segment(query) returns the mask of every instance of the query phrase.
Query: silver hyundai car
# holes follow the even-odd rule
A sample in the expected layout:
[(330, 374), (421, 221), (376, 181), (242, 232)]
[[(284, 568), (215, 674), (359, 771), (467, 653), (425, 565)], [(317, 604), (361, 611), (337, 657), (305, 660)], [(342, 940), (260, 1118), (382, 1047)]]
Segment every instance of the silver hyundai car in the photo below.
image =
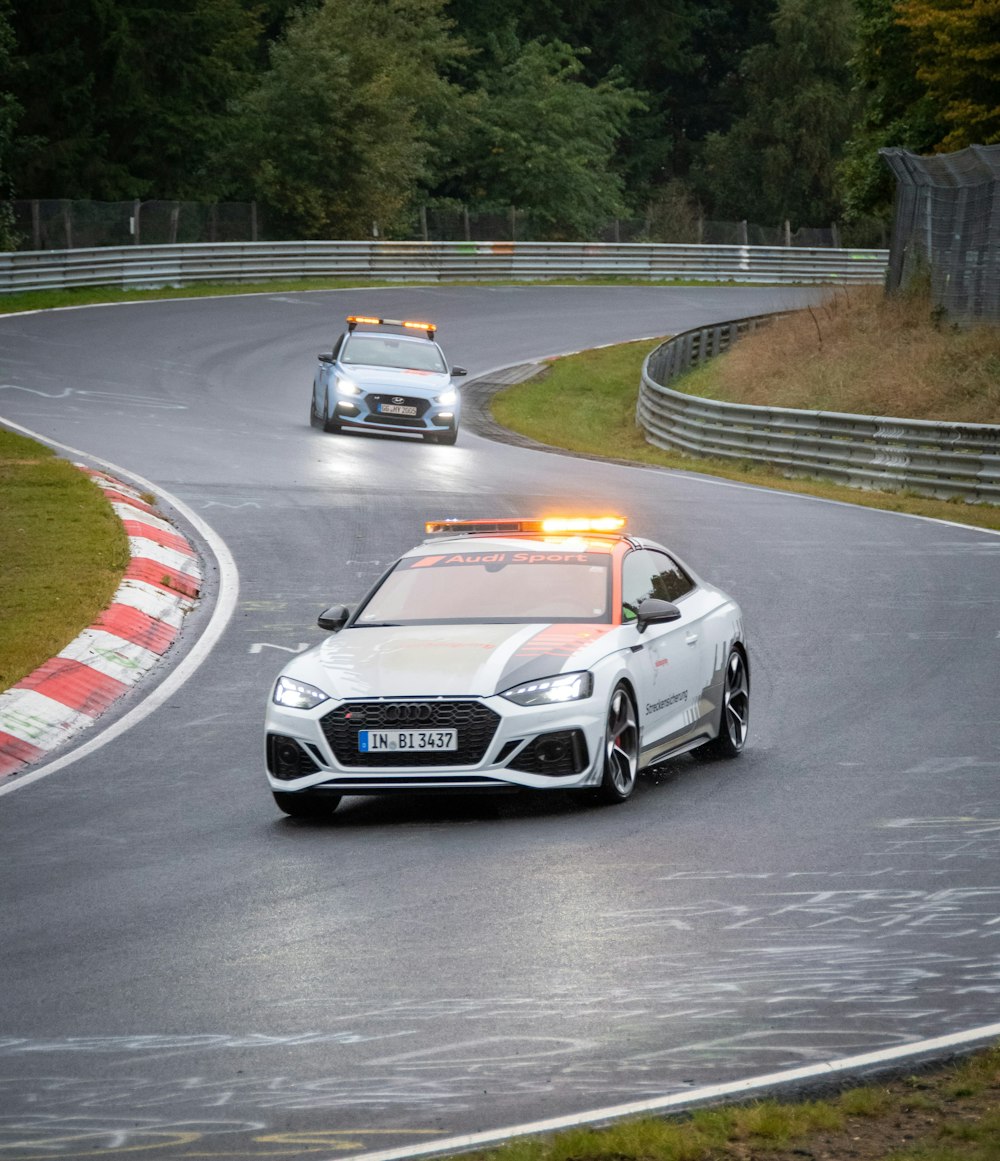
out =
[(449, 367), (441, 348), (435, 340), (436, 326), (431, 323), (351, 314), (346, 320), (348, 329), (337, 340), (330, 353), (320, 353), (313, 383), (310, 416), (311, 424), (332, 433), (348, 430), (416, 435), (433, 442), (453, 445), (457, 439), (461, 410), (460, 392), (452, 379), (467, 374), (463, 367)]

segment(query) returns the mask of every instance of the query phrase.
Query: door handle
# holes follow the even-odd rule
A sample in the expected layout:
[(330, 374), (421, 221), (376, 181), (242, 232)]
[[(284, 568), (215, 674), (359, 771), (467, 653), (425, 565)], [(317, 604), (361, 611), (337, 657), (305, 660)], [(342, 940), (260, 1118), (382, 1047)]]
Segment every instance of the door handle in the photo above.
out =
[(698, 639), (698, 634), (690, 634), (686, 636), (686, 644), (689, 646), (693, 646), (697, 643)]

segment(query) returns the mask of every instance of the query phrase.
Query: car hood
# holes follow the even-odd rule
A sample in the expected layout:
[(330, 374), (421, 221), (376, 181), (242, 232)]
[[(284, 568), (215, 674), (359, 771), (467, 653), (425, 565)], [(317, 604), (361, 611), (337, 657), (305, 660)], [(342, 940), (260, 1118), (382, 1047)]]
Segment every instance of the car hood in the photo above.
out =
[(368, 391), (381, 391), (399, 393), (415, 392), (424, 393), (440, 392), (448, 388), (451, 383), (450, 376), (445, 373), (408, 369), (397, 369), (359, 365), (347, 365), (343, 371), (359, 386)]
[(499, 624), (348, 628), (293, 660), (284, 670), (288, 675), (317, 686), (334, 699), (374, 697), (491, 696), (526, 681), (589, 667), (612, 648), (615, 631), (607, 624)]

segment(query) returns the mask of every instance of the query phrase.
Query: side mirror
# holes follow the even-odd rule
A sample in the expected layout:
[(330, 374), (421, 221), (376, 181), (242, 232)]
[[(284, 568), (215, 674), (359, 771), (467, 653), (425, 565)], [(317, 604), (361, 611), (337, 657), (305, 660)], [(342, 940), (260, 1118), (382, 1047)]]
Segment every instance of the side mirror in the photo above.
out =
[(450, 373), (451, 377), (457, 377), (466, 376), (468, 373), (467, 368), (456, 366), (451, 368)]
[(338, 632), (344, 627), (350, 615), (349, 609), (343, 605), (333, 605), (322, 612), (318, 619), (318, 628), (333, 632)]
[(335, 361), (332, 353), (320, 353), (317, 357), (321, 363), (331, 364)]
[(681, 618), (682, 614), (680, 609), (672, 603), (658, 598), (647, 598), (640, 603), (636, 611), (637, 615), (636, 627), (639, 633), (643, 633), (650, 624), (655, 624), (671, 622)]

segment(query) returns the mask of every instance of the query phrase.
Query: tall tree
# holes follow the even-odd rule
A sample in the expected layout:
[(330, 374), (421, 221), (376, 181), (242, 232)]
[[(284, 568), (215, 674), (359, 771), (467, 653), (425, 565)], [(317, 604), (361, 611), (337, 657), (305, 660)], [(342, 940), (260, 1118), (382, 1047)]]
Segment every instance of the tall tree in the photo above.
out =
[(676, 176), (686, 174), (697, 145), (709, 131), (725, 130), (743, 107), (738, 65), (745, 50), (769, 35), (768, 21), (777, 0), (634, 0), (625, 6), (604, 0), (450, 0), (449, 7), (461, 32), (479, 52), (474, 64), (482, 75), (504, 61), (509, 36), (522, 43), (537, 39), (566, 42), (582, 62), (581, 81), (594, 86), (613, 73), (644, 98), (642, 108), (635, 108), (619, 141), (617, 165), (635, 199), (644, 200), (653, 189)]
[(26, 111), (20, 130), (25, 142), (17, 159), (16, 183), (21, 197), (72, 197), (114, 200), (151, 194), (161, 197), (211, 196), (209, 172), (213, 155), (224, 137), (229, 102), (243, 91), (250, 81), (259, 32), (257, 16), (238, 0), (173, 0), (169, 5), (153, 0), (35, 0), (17, 5), (13, 23), (23, 67), (13, 92)]
[(899, 23), (908, 30), (916, 49), (918, 79), (925, 85), (928, 96), (947, 131), (938, 146), (943, 151), (956, 150), (972, 144), (991, 144), (1000, 142), (1000, 0), (898, 0), (895, 7)]
[(631, 111), (641, 105), (635, 94), (613, 76), (593, 86), (582, 81), (583, 64), (567, 44), (535, 39), (515, 50), (505, 64), (484, 76), (481, 88), (472, 96), (472, 152), (467, 161), (467, 196), (471, 202), (496, 206), (515, 206), (530, 213), (535, 225), (549, 236), (587, 237), (604, 221), (622, 212), (622, 180), (613, 165), (615, 147)]
[(856, 103), (852, 98), (849, 64), (854, 47), (854, 12), (851, 0), (781, 0), (772, 22), (774, 41), (751, 48), (744, 59), (747, 111), (728, 132), (709, 135), (697, 174), (697, 183), (714, 216), (777, 223), (788, 219), (801, 226), (835, 221), (841, 208), (835, 192), (835, 168), (855, 119)]
[(9, 89), (11, 78), (10, 73), (14, 47), (14, 36), (10, 21), (11, 9), (9, 0), (0, 0), (0, 250), (13, 249), (16, 243), (12, 208), (10, 202), (14, 195), (14, 189), (11, 173), (11, 165), (14, 137), (17, 124), (23, 110)]
[(272, 47), (271, 66), (242, 104), (233, 131), (231, 158), (247, 189), (265, 203), (272, 228), (306, 237), (366, 237), (376, 228), (384, 235), (401, 227), (418, 190), (431, 180), (437, 136), (447, 134), (459, 93), (442, 76), (445, 66), (464, 51), (441, 12), (443, 0), (330, 0), (291, 19), (284, 37)]

